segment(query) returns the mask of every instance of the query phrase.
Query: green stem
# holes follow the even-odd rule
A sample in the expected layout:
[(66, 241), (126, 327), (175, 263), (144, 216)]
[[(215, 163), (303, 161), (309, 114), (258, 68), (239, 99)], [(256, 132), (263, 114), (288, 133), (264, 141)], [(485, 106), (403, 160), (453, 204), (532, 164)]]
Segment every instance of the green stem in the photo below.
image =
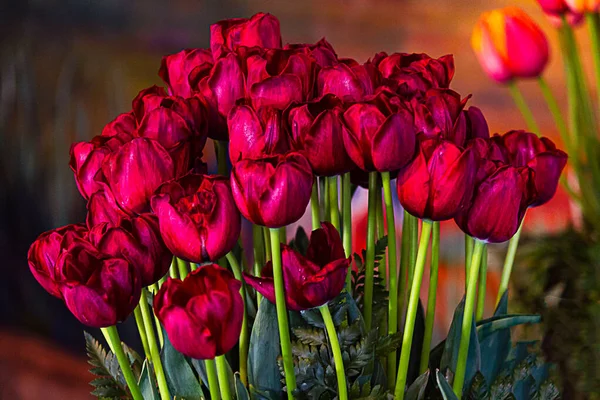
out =
[(364, 314), (366, 330), (368, 333), (371, 329), (372, 325), (372, 310), (374, 275), (374, 254), (376, 227), (376, 204), (377, 176), (377, 172), (370, 172), (369, 177), (368, 208), (368, 217), (365, 269), (364, 296)]
[(563, 117), (559, 106), (557, 101), (545, 79), (541, 75), (538, 79), (538, 83), (548, 107), (548, 108), (552, 115), (556, 126), (561, 136), (561, 138), (570, 153), (571, 141), (569, 135), (567, 125)]
[[(388, 238), (389, 291), (388, 312), (388, 334), (392, 335), (397, 332), (398, 318), (398, 291), (396, 238), (395, 223), (394, 208), (392, 200), (392, 195), (389, 172), (382, 172), (381, 174), (386, 214)], [(397, 364), (396, 357), (397, 353), (394, 351), (388, 354), (387, 365), (388, 386), (391, 390), (395, 384), (396, 368)]]
[[(253, 246), (254, 256), (253, 273), (255, 277), (261, 277), (261, 270), (265, 263), (264, 254), (265, 249), (264, 244), (262, 230), (260, 226), (254, 224), (252, 225), (253, 237)], [(256, 291), (257, 307), (262, 299), (262, 295)]]
[(485, 309), (485, 301), (487, 292), (487, 288), (486, 284), (487, 278), (488, 256), (487, 245), (485, 245), (482, 258), (481, 263), (479, 278), (479, 287), (477, 301), (476, 317), (476, 321), (482, 320)]
[(177, 265), (180, 279), (183, 280), (186, 278), (189, 273), (188, 264), (187, 266), (188, 262), (180, 258), (177, 258)]
[(120, 366), (127, 384), (134, 400), (144, 400), (144, 399), (130, 365), (129, 360), (122, 347), (120, 338), (116, 326), (109, 326), (111, 327), (101, 328), (106, 337), (108, 337), (114, 349), (114, 353)]
[(320, 216), (319, 203), (318, 184), (318, 180), (319, 179), (315, 178), (313, 183), (311, 195), (311, 207), (312, 229), (314, 230), (320, 228)]
[(229, 174), (228, 169), (227, 162), (228, 142), (224, 141), (214, 141), (215, 145), (216, 155), (217, 159), (218, 175), (228, 176)]
[(179, 279), (178, 266), (177, 257), (174, 256), (170, 267), (169, 270), (169, 276), (173, 279)]
[(333, 226), (339, 231), (340, 229), (340, 217), (338, 195), (338, 180), (337, 176), (327, 177), (328, 189), (328, 194), (330, 198), (329, 204), (330, 208), (330, 219)]
[(521, 233), (523, 226), (523, 221), (521, 225), (515, 234), (510, 240), (502, 272), (500, 284), (496, 301), (496, 306), (508, 288), (510, 278)]
[[(240, 266), (234, 255), (231, 252), (226, 255), (227, 260), (228, 260), (234, 275), (236, 279), (243, 283), (240, 289), (240, 294), (244, 302), (244, 307), (242, 327), (239, 342), (239, 364), (240, 380), (247, 386), (247, 366), (249, 346), (249, 330), (247, 320), (246, 297), (246, 287)], [(218, 364), (218, 357), (217, 362)]]
[(113, 345), (111, 341), (107, 331), (103, 330), (101, 330), (102, 333), (111, 351), (114, 353), (114, 350)]
[(330, 217), (331, 216), (330, 211), (330, 205), (329, 186), (327, 183), (327, 177), (319, 177), (322, 184), (321, 189), (320, 196), (323, 203), (323, 220), (326, 221), (331, 222)]
[(588, 24), (590, 36), (594, 66), (597, 89), (598, 103), (598, 107), (600, 107), (600, 16), (596, 13), (586, 13), (586, 19)]
[[(283, 361), (287, 394), (288, 399), (293, 399), (293, 392), (296, 388), (296, 381), (292, 356), (291, 343), (289, 329), (288, 318), (286, 306), (286, 299), (284, 289), (283, 272), (282, 268), (280, 246), (274, 245), (272, 249), (272, 260), (273, 278), (275, 290), (276, 306), (279, 332), (280, 336), (281, 352)], [(279, 242), (279, 229), (270, 229), (271, 237), (271, 242), (275, 244)]]
[(142, 295), (140, 301), (140, 306), (151, 356), (149, 360), (153, 363), (161, 397), (162, 400), (170, 400), (170, 396), (164, 371), (155, 337), (151, 310), (146, 300), (147, 296), (147, 288), (142, 288)]
[(231, 400), (232, 396), (229, 384), (228, 375), (227, 377), (228, 371), (228, 366), (227, 361), (224, 355), (220, 355), (215, 358), (216, 365), (218, 376), (219, 385), (221, 396), (223, 400)]
[[(343, 240), (343, 244), (346, 258), (352, 256), (352, 227), (351, 198), (352, 200), (351, 188), (350, 173), (345, 173), (342, 178), (342, 218)], [(352, 264), (351, 262), (346, 279), (346, 288), (349, 294), (352, 294)]]
[(408, 212), (404, 209), (403, 216), (401, 244), (400, 265), (399, 283), (398, 298), (398, 320), (402, 320), (404, 308), (406, 293), (409, 254), (409, 241), (410, 237), (409, 233), (410, 225)]
[(271, 237), (269, 232), (269, 228), (264, 227), (262, 228), (263, 232), (263, 236), (265, 249), (265, 257), (266, 257), (265, 261), (270, 261), (272, 252), (271, 249)]
[(342, 354), (334, 323), (327, 303), (318, 308), (319, 309), (323, 318), (334, 359), (337, 380), (338, 388), (338, 400), (348, 400), (347, 384)]
[(428, 293), (427, 307), (424, 336), (420, 362), (420, 374), (424, 373), (428, 367), (429, 355), (431, 347), (431, 342), (433, 334), (435, 315), (438, 280), (440, 229), (440, 222), (434, 222), (432, 236), (430, 278)]
[(280, 243), (283, 244), (287, 244), (287, 230), (285, 226), (278, 229), (280, 229), (279, 239), (280, 237)]
[(141, 311), (139, 304), (134, 310), (134, 315), (136, 324), (142, 344), (144, 352), (146, 358), (150, 358), (150, 353), (145, 328)]
[[(410, 225), (409, 234), (410, 234), (409, 241), (409, 250), (408, 273), (408, 287), (411, 288), (413, 283), (413, 279), (415, 267), (417, 256), (417, 249), (419, 237), (419, 233), (418, 218), (414, 216), (409, 214), (409, 221)], [(409, 294), (410, 297), (410, 291)]]
[(470, 236), (466, 234), (464, 235), (465, 239), (465, 290), (468, 283), (468, 280), (472, 257), (474, 243), (474, 239)]
[[(383, 212), (383, 203), (382, 192), (381, 188), (378, 183), (376, 194), (377, 198), (376, 199), (376, 204), (377, 226), (377, 240), (385, 236), (385, 228)], [(382, 274), (382, 277), (385, 278), (385, 274)]]
[(480, 264), (485, 244), (477, 239), (475, 243), (469, 278), (469, 283), (467, 288), (463, 318), (461, 330), (461, 336), (457, 361), (456, 372), (454, 377), (453, 388), (454, 393), (460, 398), (462, 398), (462, 393), (466, 371), (469, 345), (473, 320), (473, 315), (475, 303), (475, 298)]
[(404, 398), (409, 363), (414, 331), (416, 317), (423, 274), (426, 260), (428, 245), (433, 223), (431, 221), (423, 220), (415, 268), (415, 273), (413, 278), (403, 335), (403, 337), (395, 389), (395, 399), (400, 400)]
[(214, 359), (206, 359), (205, 362), (208, 384), (211, 400), (219, 400), (221, 399), (219, 387), (219, 383), (217, 375), (217, 371)]
[(538, 136), (540, 136), (540, 130), (535, 119), (531, 110), (527, 104), (525, 99), (522, 93), (515, 82), (516, 81), (511, 81), (508, 83), (508, 87), (515, 103), (517, 107), (521, 113), (526, 123), (529, 130), (534, 133)]

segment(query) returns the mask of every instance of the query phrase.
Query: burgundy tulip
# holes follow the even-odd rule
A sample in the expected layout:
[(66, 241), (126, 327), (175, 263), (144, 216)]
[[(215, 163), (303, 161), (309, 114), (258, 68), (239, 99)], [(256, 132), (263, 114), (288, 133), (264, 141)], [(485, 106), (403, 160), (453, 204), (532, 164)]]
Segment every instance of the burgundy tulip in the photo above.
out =
[(397, 181), (398, 198), (401, 204), (409, 213), (422, 219), (441, 221), (452, 218), (466, 206), (472, 195), (477, 166), (475, 155), (471, 148), (464, 150), (450, 141), (444, 140), (437, 137), (428, 138), (421, 134), (419, 138), (419, 145), (416, 157), (405, 167), (399, 171)]
[(188, 77), (193, 69), (206, 63), (212, 63), (213, 59), (210, 49), (185, 49), (177, 53), (165, 56), (162, 59), (159, 71), (159, 75), (168, 87), (171, 95), (187, 98), (191, 96), (191, 89), (189, 83)]
[(178, 279), (167, 279), (157, 294), (154, 300), (154, 309), (157, 317), (165, 329), (169, 339), (175, 349), (186, 356), (196, 359), (211, 359), (229, 352), (238, 341), (242, 325), (244, 304), (240, 294), (241, 282), (235, 279), (229, 271), (214, 264), (210, 264), (201, 267), (190, 274), (182, 281)]
[(101, 253), (89, 242), (77, 239), (71, 247), (60, 255), (57, 261), (58, 279), (65, 303), (69, 309), (79, 321), (86, 325), (97, 328), (112, 326), (126, 319), (139, 303), (141, 291), (141, 282), (139, 274), (135, 267), (124, 258), (114, 257)]
[(28, 253), (28, 262), (30, 270), (37, 281), (46, 291), (52, 295), (61, 299), (63, 298), (57, 279), (58, 279), (56, 262), (61, 253), (69, 248), (73, 243), (76, 238), (81, 239), (87, 237), (87, 230), (84, 224), (73, 224), (48, 231), (40, 235), (30, 247)]
[(119, 207), (109, 187), (104, 183), (102, 187), (92, 194), (89, 199), (87, 205), (87, 210), (86, 223), (89, 229), (99, 224), (106, 223), (113, 225), (118, 225), (120, 220), (124, 218), (128, 218), (128, 214)]
[(495, 135), (495, 140), (501, 139), (503, 145), (506, 149), (510, 164), (516, 167), (520, 167), (529, 166), (534, 172), (534, 182), (537, 195), (530, 206), (539, 206), (549, 201), (554, 195), (556, 191), (561, 173), (566, 165), (568, 157), (566, 153), (556, 148), (555, 144), (549, 139), (545, 137), (539, 138), (533, 133), (522, 131), (511, 131), (501, 136)]
[(250, 47), (256, 46), (264, 48), (281, 48), (282, 43), (279, 20), (271, 14), (257, 13), (248, 19), (244, 18), (232, 19), (224, 20), (210, 26), (211, 35), (210, 40), (210, 46), (215, 59), (219, 59), (227, 49), (235, 51), (239, 46)]
[(319, 68), (328, 67), (338, 64), (338, 60), (337, 55), (332, 45), (323, 38), (314, 44), (286, 44), (283, 49), (290, 50), (295, 50), (304, 49), (315, 61)]
[(252, 55), (247, 60), (247, 85), (248, 95), (254, 108), (265, 107), (272, 107), (283, 110), (292, 103), (309, 100), (312, 95), (316, 65), (314, 59), (302, 51), (292, 50), (270, 49), (261, 54)]
[(273, 108), (260, 108), (256, 110), (246, 105), (241, 105), (235, 107), (231, 112), (228, 119), (228, 125), (230, 138), (229, 151), (231, 162), (235, 163), (241, 159), (250, 158), (259, 158), (271, 155), (286, 153), (290, 148), (288, 133), (286, 131), (286, 126), (282, 120), (282, 112)]
[(361, 169), (367, 171), (392, 171), (397, 170), (405, 165), (414, 157), (416, 138), (413, 117), (398, 97), (389, 97), (383, 92), (363, 102), (357, 103), (348, 108), (343, 115), (344, 124), (343, 137), (345, 148), (352, 161)]
[(111, 155), (103, 165), (102, 171), (119, 206), (129, 213), (142, 213), (148, 211), (150, 198), (153, 193), (162, 183), (175, 178), (175, 165), (169, 153), (156, 141), (145, 138), (136, 138)]
[[(288, 309), (298, 311), (309, 309), (323, 305), (337, 297), (343, 289), (350, 260), (345, 257), (343, 248), (339, 233), (331, 224), (324, 222), (321, 229), (313, 230), (306, 257), (282, 243), (282, 266), (285, 286), (286, 304)], [(245, 274), (245, 281), (272, 303), (275, 303), (275, 292), (273, 278), (272, 263), (269, 261), (262, 270), (260, 278)]]
[(160, 234), (157, 216), (150, 214), (143, 214), (130, 219), (122, 218), (115, 224), (103, 223), (92, 228), (89, 234), (89, 241), (96, 246), (99, 251), (110, 256), (123, 258), (130, 262), (137, 270), (140, 276), (142, 286), (148, 286), (154, 284), (168, 272), (173, 256), (166, 247)]
[(430, 89), (421, 98), (412, 100), (411, 104), (413, 108), (415, 117), (415, 124), (417, 132), (421, 132), (430, 137), (437, 136), (446, 139), (451, 140), (459, 146), (464, 146), (467, 134), (467, 128), (465, 116), (463, 110), (468, 98), (461, 100), (461, 96), (456, 92), (449, 89)]
[(112, 121), (105, 126), (100, 136), (107, 136), (111, 137), (120, 135), (121, 134), (130, 134), (136, 129), (136, 123), (135, 116), (133, 112), (123, 113), (119, 115)]
[(296, 152), (286, 153), (288, 154), (253, 160), (249, 159), (240, 161), (234, 165), (231, 174), (231, 184), (234, 200), (242, 215), (255, 224), (275, 228), (282, 227), (298, 220), (304, 213), (309, 202), (312, 189), (313, 177), (310, 165), (304, 156)]
[(345, 101), (360, 101), (366, 96), (374, 94), (382, 75), (372, 63), (360, 64), (353, 60), (349, 59), (343, 59), (337, 64), (330, 67), (323, 68), (319, 71), (317, 81), (317, 93), (320, 98), (326, 94), (333, 94)]
[(293, 107), (288, 113), (288, 122), (291, 132), (294, 149), (302, 153), (308, 160), (315, 174), (322, 176), (333, 176), (342, 174), (355, 168), (354, 164), (344, 149), (342, 115), (344, 110), (342, 101), (332, 95), (327, 95), (318, 100)]
[(217, 260), (225, 255), (235, 246), (241, 230), (241, 218), (233, 200), (229, 180), (223, 177), (194, 174), (189, 174), (181, 178), (166, 183), (159, 188), (152, 200), (152, 209), (158, 217), (161, 234), (167, 246), (175, 256), (197, 263)]

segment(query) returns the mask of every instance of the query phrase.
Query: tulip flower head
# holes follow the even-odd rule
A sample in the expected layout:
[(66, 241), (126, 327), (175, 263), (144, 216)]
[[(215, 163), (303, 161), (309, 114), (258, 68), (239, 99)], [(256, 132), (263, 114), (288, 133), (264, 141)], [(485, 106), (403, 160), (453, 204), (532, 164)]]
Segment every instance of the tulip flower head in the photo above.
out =
[(549, 48), (546, 36), (536, 23), (524, 12), (520, 9), (515, 7), (507, 7), (483, 13), (475, 26), (471, 39), (471, 45), (486, 73), (493, 79), (501, 83), (507, 82), (515, 78), (530, 78), (539, 76), (545, 68), (549, 58)]
[(169, 88), (169, 94), (186, 98), (191, 96), (191, 90), (188, 77), (193, 69), (206, 63), (212, 63), (213, 59), (210, 49), (185, 49), (177, 53), (165, 56), (162, 59), (159, 71), (159, 75)]

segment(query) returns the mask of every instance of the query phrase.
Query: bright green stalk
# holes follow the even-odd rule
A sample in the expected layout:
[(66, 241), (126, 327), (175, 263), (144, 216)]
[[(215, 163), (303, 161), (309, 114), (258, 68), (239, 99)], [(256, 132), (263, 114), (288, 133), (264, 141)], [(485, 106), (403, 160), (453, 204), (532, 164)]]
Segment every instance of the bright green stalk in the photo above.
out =
[[(377, 197), (376, 202), (377, 228), (377, 239), (382, 238), (385, 234), (385, 229), (383, 211), (383, 206), (382, 191), (380, 186), (378, 184), (376, 194)], [(385, 274), (381, 274), (385, 280)]]
[(227, 359), (226, 361), (225, 355), (220, 355), (215, 358), (218, 376), (219, 385), (221, 396), (223, 400), (231, 400), (232, 396), (230, 388), (227, 374), (228, 370)]
[(472, 257), (474, 243), (474, 239), (470, 236), (466, 234), (464, 235), (465, 239), (465, 290), (468, 283), (468, 280)]
[(280, 229), (279, 239), (280, 237), (280, 243), (283, 244), (287, 244), (287, 230), (285, 226), (278, 229)]
[(395, 399), (402, 400), (404, 396), (411, 350), (417, 311), (422, 280), (426, 260), (428, 245), (433, 223), (431, 221), (423, 220), (415, 267), (415, 271), (412, 284), (404, 329), (401, 351), (395, 390)]
[(206, 369), (208, 384), (211, 400), (219, 400), (221, 399), (219, 387), (219, 383), (217, 375), (217, 371), (214, 359), (208, 359), (204, 361)]
[(187, 261), (184, 260), (180, 258), (177, 258), (177, 265), (180, 279), (183, 280), (186, 278), (189, 273), (188, 265)]
[(177, 257), (173, 257), (173, 259), (171, 265), (169, 269), (169, 276), (173, 279), (179, 279), (178, 266)]
[(314, 230), (319, 228), (321, 219), (320, 216), (318, 188), (318, 180), (319, 179), (315, 178), (312, 188), (311, 197), (311, 207), (312, 229)]
[[(419, 237), (419, 233), (418, 218), (409, 214), (409, 221), (410, 225), (409, 234), (410, 234), (409, 241), (409, 250), (408, 273), (408, 288), (412, 287), (416, 260), (417, 256), (417, 249)], [(409, 294), (410, 297), (410, 291)]]
[(523, 226), (523, 221), (521, 225), (515, 234), (510, 240), (502, 272), (500, 284), (496, 301), (496, 305), (498, 304), (503, 295), (507, 290), (517, 249), (521, 233)]
[[(243, 283), (240, 289), (240, 294), (244, 302), (243, 319), (239, 342), (239, 359), (240, 379), (246, 386), (247, 382), (247, 365), (249, 345), (249, 331), (247, 319), (246, 300), (246, 287), (240, 266), (233, 253), (229, 252), (226, 256), (227, 260), (228, 260), (234, 275), (236, 279)], [(219, 362), (217, 357), (217, 364)]]
[[(253, 237), (253, 243), (254, 259), (253, 272), (254, 276), (259, 277), (261, 276), (261, 270), (265, 263), (264, 254), (265, 249), (264, 247), (262, 229), (260, 226), (254, 224), (252, 225)], [(257, 307), (262, 299), (262, 295), (256, 291)]]
[(340, 227), (340, 217), (338, 195), (338, 180), (337, 176), (327, 177), (328, 190), (328, 194), (330, 198), (329, 203), (330, 219), (333, 226), (339, 231)]
[(571, 152), (571, 139), (568, 130), (567, 125), (561, 113), (560, 108), (556, 99), (546, 81), (541, 75), (538, 79), (538, 83), (542, 92), (544, 98), (547, 104), (548, 108), (552, 115), (556, 126), (561, 136), (563, 142), (567, 148), (568, 152)]
[(228, 169), (227, 162), (228, 142), (224, 141), (214, 141), (217, 160), (218, 175), (228, 176), (229, 174)]
[[(352, 229), (351, 198), (352, 198), (351, 189), (350, 173), (345, 173), (342, 178), (342, 214), (343, 244), (346, 258), (352, 256)], [(350, 295), (352, 292), (351, 282), (352, 276), (352, 262), (348, 270), (346, 281), (346, 289)]]
[(331, 349), (333, 354), (335, 366), (338, 388), (338, 400), (348, 400), (347, 383), (341, 350), (335, 327), (329, 308), (327, 303), (319, 307), (326, 329)]
[(150, 357), (150, 352), (149, 350), (147, 337), (143, 320), (139, 304), (134, 310), (134, 315), (136, 324), (142, 344), (145, 356), (148, 358)]
[(403, 215), (402, 232), (401, 243), (400, 266), (398, 300), (398, 320), (402, 320), (404, 309), (406, 291), (408, 267), (409, 255), (409, 240), (410, 236), (409, 233), (410, 225), (408, 212), (404, 209)]
[(160, 357), (160, 353), (156, 341), (152, 318), (152, 313), (146, 300), (147, 296), (147, 288), (142, 288), (142, 295), (139, 303), (143, 319), (150, 352), (149, 360), (153, 364), (159, 388), (160, 395), (162, 400), (170, 400), (170, 396), (162, 363)]
[(486, 284), (487, 278), (488, 256), (487, 245), (485, 245), (481, 262), (480, 272), (479, 279), (479, 286), (477, 302), (476, 317), (476, 321), (482, 320), (485, 309), (485, 301), (487, 292), (487, 288)]
[(369, 172), (368, 217), (365, 269), (364, 296), (364, 314), (366, 330), (368, 333), (371, 329), (372, 325), (372, 310), (374, 275), (374, 260), (376, 225), (376, 204), (377, 176), (377, 172)]
[(102, 332), (112, 345), (114, 353), (120, 366), (127, 384), (134, 400), (144, 400), (130, 365), (129, 360), (122, 347), (120, 338), (116, 326), (109, 326), (111, 327), (101, 328)]
[(592, 52), (591, 52), (593, 57), (598, 100), (598, 107), (600, 107), (600, 18), (599, 14), (595, 13), (586, 13), (586, 18), (589, 29)]
[(431, 347), (431, 342), (433, 334), (435, 315), (438, 280), (439, 254), (440, 232), (440, 222), (434, 222), (433, 227), (431, 251), (431, 256), (430, 279), (428, 291), (427, 311), (426, 315), (424, 336), (421, 354), (419, 374), (424, 373), (428, 367), (429, 355)]
[[(397, 255), (395, 223), (394, 208), (392, 200), (392, 195), (389, 172), (382, 172), (381, 174), (386, 212), (388, 239), (389, 290), (388, 313), (388, 334), (394, 334), (397, 332), (398, 318), (398, 291), (397, 268)], [(388, 353), (387, 365), (388, 386), (390, 390), (395, 386), (396, 366), (396, 351)]]
[(470, 270), (469, 283), (467, 288), (463, 318), (461, 330), (461, 335), (456, 370), (453, 385), (453, 392), (461, 399), (466, 370), (469, 345), (472, 326), (478, 275), (482, 256), (485, 246), (483, 242), (476, 240), (474, 248), (473, 257)]
[(111, 341), (107, 331), (101, 330), (102, 333), (111, 351), (114, 353), (114, 349)]
[(270, 261), (271, 259), (272, 252), (271, 247), (271, 237), (269, 232), (269, 228), (264, 227), (262, 228), (263, 232), (263, 236), (265, 249), (266, 260), (264, 261)]
[[(154, 319), (157, 329), (158, 337), (161, 350), (164, 344), (164, 340), (160, 323), (155, 313), (153, 312)], [(149, 286), (150, 290), (154, 296), (155, 296), (159, 289), (160, 289), (159, 285), (163, 284), (160, 281)], [(140, 311), (140, 320), (143, 321), (142, 317), (141, 316), (141, 309)], [(190, 263), (191, 266), (195, 265), (192, 263)], [(145, 353), (148, 354), (150, 353)]]
[[(275, 291), (276, 307), (282, 354), (287, 392), (288, 399), (293, 399), (292, 393), (296, 388), (296, 381), (293, 363), (287, 311), (286, 307), (280, 246), (274, 245), (272, 248), (272, 260), (273, 278)], [(272, 243), (279, 243), (279, 229), (270, 229), (271, 239)]]
[(531, 110), (527, 104), (524, 97), (522, 93), (515, 82), (516, 81), (511, 81), (508, 83), (508, 87), (515, 103), (517, 107), (521, 113), (526, 123), (529, 130), (534, 133), (538, 136), (540, 136), (540, 130), (535, 119)]
[(327, 183), (327, 177), (321, 177), (319, 178), (322, 183), (320, 194), (320, 198), (323, 203), (323, 220), (326, 221), (331, 222), (330, 217), (330, 205), (329, 186)]

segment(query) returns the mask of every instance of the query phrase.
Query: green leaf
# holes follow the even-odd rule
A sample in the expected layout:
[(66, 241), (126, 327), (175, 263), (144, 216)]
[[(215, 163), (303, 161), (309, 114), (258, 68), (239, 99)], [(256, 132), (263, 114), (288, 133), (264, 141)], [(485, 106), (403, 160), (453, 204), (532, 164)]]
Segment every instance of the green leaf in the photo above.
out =
[(490, 395), (487, 386), (486, 380), (484, 376), (481, 372), (477, 372), (473, 378), (470, 386), (467, 391), (467, 395), (466, 396), (467, 400), (490, 400)]
[(173, 396), (183, 397), (187, 400), (200, 400), (202, 392), (201, 386), (185, 356), (177, 351), (172, 345), (164, 328), (163, 331), (164, 344), (161, 353), (161, 359), (170, 393)]
[(560, 393), (554, 384), (550, 381), (546, 381), (540, 385), (539, 390), (533, 398), (533, 400), (558, 400), (560, 397)]
[(239, 400), (250, 400), (250, 396), (246, 388), (241, 380), (239, 371), (234, 374), (235, 385), (236, 395), (236, 399)]
[(347, 377), (355, 377), (360, 375), (362, 369), (368, 365), (372, 361), (377, 337), (377, 330), (375, 329), (370, 332), (369, 334), (362, 338), (360, 342), (354, 346), (348, 347), (349, 363), (344, 363), (346, 371)]
[(441, 393), (444, 400), (458, 400), (458, 398), (454, 393), (451, 387), (444, 376), (440, 373), (440, 371), (436, 369), (436, 380)]
[(400, 331), (390, 335), (379, 336), (376, 348), (376, 355), (379, 357), (383, 357), (388, 355), (389, 353), (394, 351), (400, 347), (402, 343), (403, 336), (403, 332)]
[(508, 315), (496, 316), (477, 322), (477, 335), (480, 341), (486, 338), (486, 337), (499, 330), (510, 328), (518, 325), (539, 323), (541, 319), (540, 315), (526, 314), (510, 314)]
[(428, 382), (429, 376), (429, 370), (421, 375), (411, 384), (406, 393), (405, 398), (407, 400), (420, 400), (424, 399), (425, 391)]
[(294, 239), (291, 240), (288, 246), (297, 251), (302, 255), (306, 255), (307, 250), (309, 245), (309, 239), (303, 227), (299, 226), (296, 232)]
[(257, 393), (266, 392), (282, 393), (281, 377), (277, 361), (280, 356), (280, 344), (276, 310), (276, 306), (264, 298), (260, 303), (259, 308), (252, 330), (250, 339), (248, 361), (248, 379), (251, 386)]
[(100, 397), (119, 397), (128, 396), (128, 393), (125, 381), (115, 356), (111, 353), (107, 353), (101, 344), (89, 333), (84, 331), (84, 335), (86, 344), (86, 351), (89, 358), (88, 362), (92, 367), (89, 371), (98, 377), (89, 383), (95, 388), (91, 394)]
[(145, 400), (160, 400), (160, 396), (158, 391), (157, 384), (155, 379), (154, 374), (150, 369), (149, 365), (148, 360), (145, 360), (143, 364), (140, 378), (139, 383), (140, 389)]
[(297, 328), (293, 328), (292, 331), (293, 333), (300, 342), (306, 345), (310, 345), (314, 346), (321, 345), (327, 343), (324, 330), (308, 327), (299, 327)]

